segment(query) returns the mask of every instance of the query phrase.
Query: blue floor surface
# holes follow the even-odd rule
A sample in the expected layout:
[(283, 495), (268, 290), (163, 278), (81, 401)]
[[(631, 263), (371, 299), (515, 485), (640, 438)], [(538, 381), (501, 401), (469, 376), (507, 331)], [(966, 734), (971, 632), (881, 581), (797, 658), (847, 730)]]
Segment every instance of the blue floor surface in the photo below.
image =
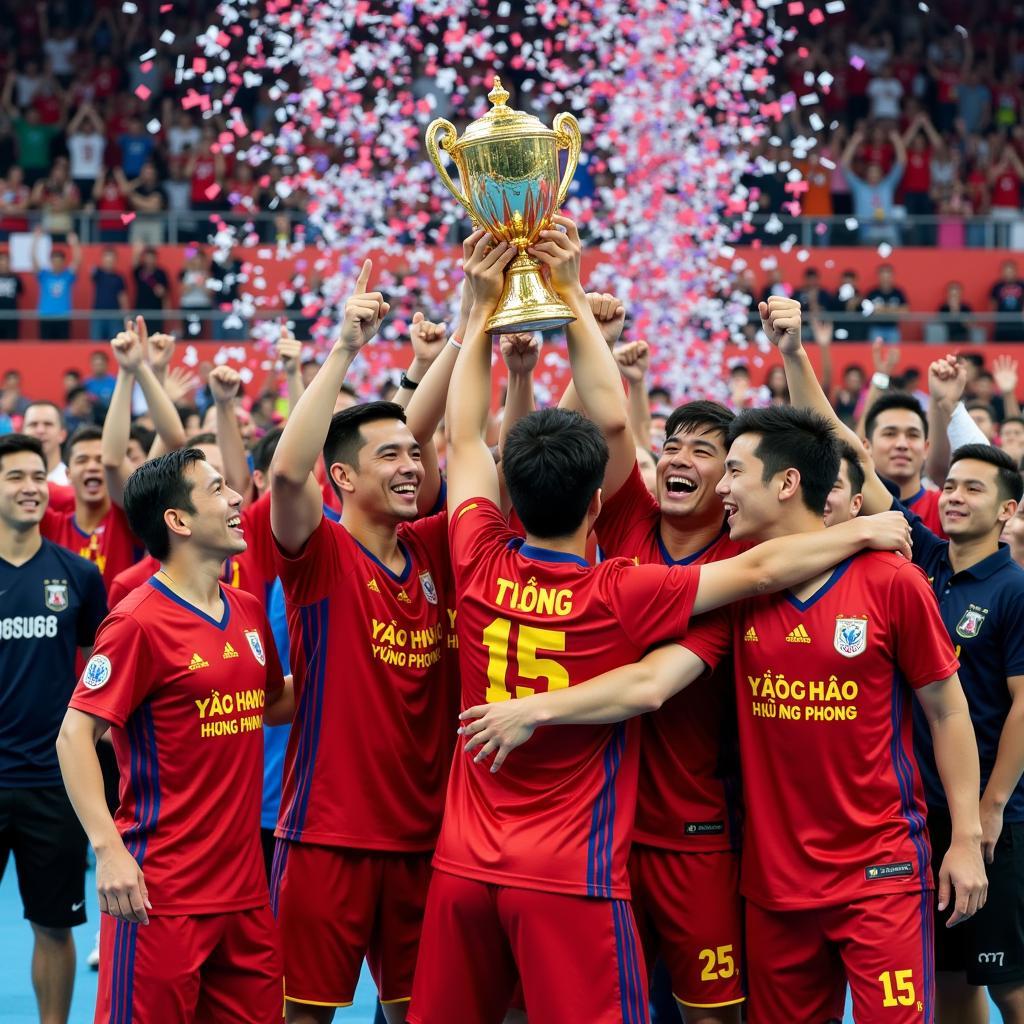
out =
[[(6, 1024), (37, 1024), (38, 1018), (30, 980), (30, 962), (32, 942), (30, 927), (23, 919), (13, 863), (10, 862), (0, 885), (0, 964), (0, 1019)], [(87, 903), (89, 923), (75, 931), (78, 954), (78, 965), (70, 1024), (92, 1024), (95, 999), (97, 974), (86, 966), (85, 960), (92, 946), (98, 918), (93, 874), (87, 876)], [(350, 1008), (338, 1011), (335, 1018), (336, 1024), (372, 1024), (374, 1016), (374, 988), (368, 972), (364, 969), (354, 1005)], [(993, 1007), (991, 1024), (997, 1024), (1003, 1018)], [(848, 1009), (844, 1024), (852, 1024), (853, 1018)]]

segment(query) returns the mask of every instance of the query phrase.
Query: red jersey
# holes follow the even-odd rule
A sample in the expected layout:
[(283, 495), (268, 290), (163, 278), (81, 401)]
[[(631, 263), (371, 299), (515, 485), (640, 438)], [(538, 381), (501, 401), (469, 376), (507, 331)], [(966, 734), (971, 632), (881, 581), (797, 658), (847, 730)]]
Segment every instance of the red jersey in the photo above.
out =
[[(634, 842), (681, 851), (705, 852), (739, 849), (740, 817), (735, 703), (732, 691), (731, 660), (668, 700), (659, 711), (642, 717), (640, 769)], [(621, 556), (644, 565), (700, 565), (729, 558), (751, 547), (730, 540), (726, 527), (709, 546), (677, 562), (672, 559), (660, 538), (660, 507), (645, 485), (637, 467), (620, 489), (603, 507), (595, 528), (602, 551), (609, 557)]]
[(712, 665), (730, 648), (734, 657), (742, 774), (746, 809), (741, 891), (747, 899), (769, 910), (798, 910), (843, 904), (877, 894), (932, 889), (923, 788), (913, 752), (911, 690), (951, 676), (959, 666), (926, 576), (918, 567), (891, 552), (865, 552), (839, 565), (815, 595), (803, 602), (786, 593), (745, 600), (692, 631), (684, 645)]
[[(685, 635), (699, 580), (699, 567), (637, 566), (621, 558), (591, 566), (577, 557), (528, 545), (510, 529), (494, 502), (478, 498), (462, 503), (450, 521), (449, 536), (458, 600), (457, 627), (464, 707), (570, 686), (639, 659), (650, 647)], [(635, 810), (639, 754), (639, 722), (541, 729), (495, 774), (459, 752), (454, 760), (434, 866), (449, 873), (499, 885), (602, 898), (629, 898), (627, 863)]]
[(114, 820), (127, 847), (143, 871), (155, 915), (195, 915), (243, 910), (267, 905), (268, 894), (259, 836), (263, 767), (263, 711), (267, 696), (283, 688), (282, 672), (264, 611), (250, 595), (221, 587), (225, 612), (218, 623), (155, 580), (130, 594), (103, 622), (91, 657), (71, 699), (70, 706), (109, 722), (120, 771), (120, 803)]
[(54, 483), (50, 480), (47, 484), (49, 499), (48, 507), (56, 512), (73, 512), (75, 507), (75, 493), (72, 487)]
[(1013, 170), (1006, 170), (996, 178), (992, 186), (991, 201), (992, 207), (1019, 209), (1021, 205), (1022, 183), (1020, 178)]
[(943, 539), (948, 538), (941, 526), (938, 504), (942, 492), (932, 489), (927, 489), (923, 485), (917, 493), (902, 503), (915, 512), (932, 532)]
[(360, 545), (343, 526), (324, 517), (296, 558), (278, 552), (277, 566), (286, 598), (296, 711), (288, 742), (277, 836), (322, 845), (405, 852), (432, 851), (441, 819), (444, 792), (457, 726), (457, 693), (448, 649), (453, 615), (445, 513), (398, 526), (399, 543), (406, 558), (406, 570), (398, 576)]
[(902, 193), (929, 193), (931, 185), (931, 151), (927, 150), (912, 150), (908, 153), (904, 173), (900, 186)]
[(89, 534), (80, 529), (76, 521), (74, 509), (63, 511), (48, 507), (41, 523), (41, 532), (44, 537), (93, 562), (98, 566), (108, 591), (116, 576), (144, 557), (144, 548), (131, 531), (126, 515), (120, 507), (111, 503), (109, 510), (95, 530)]

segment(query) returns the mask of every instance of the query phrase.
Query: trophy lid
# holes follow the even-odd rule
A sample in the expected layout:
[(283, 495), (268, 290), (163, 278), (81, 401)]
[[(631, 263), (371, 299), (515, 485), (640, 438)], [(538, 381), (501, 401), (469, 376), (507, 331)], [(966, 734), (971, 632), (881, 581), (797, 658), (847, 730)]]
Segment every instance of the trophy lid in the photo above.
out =
[(533, 136), (539, 136), (555, 138), (557, 133), (543, 124), (535, 115), (505, 106), (510, 95), (502, 86), (500, 77), (496, 75), (493, 81), (493, 88), (487, 95), (493, 106), (486, 114), (470, 123), (456, 145), (458, 149), (470, 144), (501, 138)]

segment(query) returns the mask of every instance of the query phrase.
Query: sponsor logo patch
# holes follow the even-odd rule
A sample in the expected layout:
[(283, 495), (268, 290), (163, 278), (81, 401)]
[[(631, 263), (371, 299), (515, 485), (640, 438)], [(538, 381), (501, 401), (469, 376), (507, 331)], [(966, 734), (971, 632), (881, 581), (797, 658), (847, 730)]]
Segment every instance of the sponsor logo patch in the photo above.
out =
[(811, 639), (802, 622), (790, 632), (786, 638), (786, 642), (793, 643), (807, 644), (811, 643)]
[(238, 653), (229, 642), (226, 642), (224, 646), (222, 657), (225, 659), (233, 659), (239, 657)]
[(754, 627), (749, 627), (744, 635), (744, 642), (759, 642), (758, 636)]
[(188, 666), (188, 670), (193, 671), (209, 667), (208, 661), (204, 660), (200, 654), (194, 653)]
[(978, 635), (985, 619), (988, 609), (983, 609), (971, 604), (960, 619), (956, 627), (956, 634), (963, 638), (969, 639)]
[(724, 833), (724, 821), (717, 821), (695, 822), (686, 822), (684, 830), (687, 835), (719, 835)]
[(436, 588), (430, 572), (427, 571), (419, 574), (419, 577), (423, 591), (427, 601), (433, 605), (437, 605), (438, 601)]
[(88, 689), (93, 690), (98, 689), (107, 683), (111, 677), (112, 668), (110, 660), (102, 654), (94, 654), (86, 665), (82, 675), (83, 685)]
[(245, 630), (245, 635), (251, 651), (258, 663), (263, 667), (266, 662), (266, 658), (260, 635), (256, 630)]
[(60, 612), (68, 608), (68, 584), (66, 580), (44, 580), (44, 598), (46, 607), (55, 612)]
[(912, 877), (914, 873), (913, 863), (909, 862), (894, 862), (892, 863), (869, 866), (865, 868), (865, 878), (870, 881), (880, 880), (898, 877)]

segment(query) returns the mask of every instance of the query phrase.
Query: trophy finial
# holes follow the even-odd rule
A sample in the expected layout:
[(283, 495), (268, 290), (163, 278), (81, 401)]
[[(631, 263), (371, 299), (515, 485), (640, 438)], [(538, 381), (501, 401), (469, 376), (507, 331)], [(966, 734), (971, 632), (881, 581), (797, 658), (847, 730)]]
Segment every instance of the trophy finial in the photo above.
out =
[(488, 94), (488, 98), (492, 103), (495, 108), (504, 107), (510, 95), (502, 86), (500, 76), (494, 75), (492, 90)]

